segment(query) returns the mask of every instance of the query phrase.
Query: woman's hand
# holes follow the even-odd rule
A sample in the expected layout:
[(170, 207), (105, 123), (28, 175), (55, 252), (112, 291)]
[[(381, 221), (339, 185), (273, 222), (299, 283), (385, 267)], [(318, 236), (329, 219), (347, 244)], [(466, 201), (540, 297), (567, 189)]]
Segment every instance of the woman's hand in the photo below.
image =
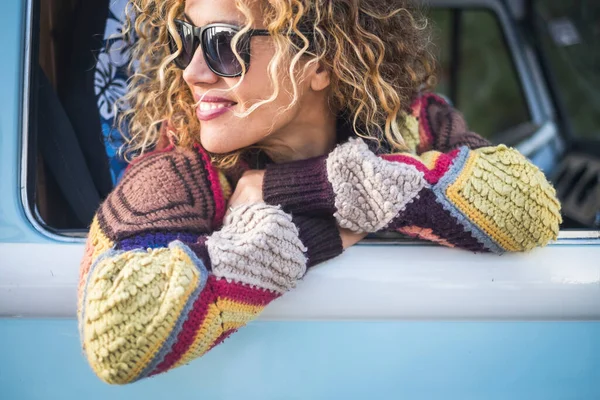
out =
[(339, 233), (342, 240), (342, 245), (344, 250), (354, 245), (367, 236), (367, 233), (357, 233), (352, 231), (348, 229), (341, 228), (338, 226)]
[[(263, 196), (263, 185), (265, 170), (247, 170), (239, 180), (235, 189), (227, 205), (232, 208), (243, 204), (254, 203), (259, 203), (264, 201)], [(357, 233), (350, 230), (338, 227), (342, 241), (343, 247), (345, 249), (355, 244), (364, 238), (368, 233)], [(232, 211), (228, 208), (227, 213), (228, 214)]]
[(253, 203), (259, 203), (263, 202), (263, 183), (265, 172), (265, 170), (249, 170), (244, 172), (242, 176), (239, 180), (233, 193), (229, 200), (226, 215), (230, 214), (231, 208), (244, 204)]

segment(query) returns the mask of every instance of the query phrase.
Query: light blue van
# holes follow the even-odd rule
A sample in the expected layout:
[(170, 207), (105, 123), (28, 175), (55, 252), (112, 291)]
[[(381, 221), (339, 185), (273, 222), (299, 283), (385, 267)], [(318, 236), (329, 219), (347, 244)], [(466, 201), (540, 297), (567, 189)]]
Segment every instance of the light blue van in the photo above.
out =
[[(94, 376), (81, 351), (75, 318), (78, 271), (86, 231), (66, 218), (65, 199), (48, 192), (42, 199), (40, 187), (58, 186), (45, 174), (53, 168), (40, 161), (39, 137), (34, 112), (38, 87), (32, 78), (37, 68), (40, 31), (48, 22), (39, 17), (41, 11), (58, 3), (50, 0), (9, 0), (0, 4), (0, 37), (4, 38), (0, 70), (0, 283), (0, 399), (268, 399), (600, 399), (600, 204), (600, 123), (598, 97), (600, 89), (598, 33), (585, 24), (600, 20), (596, 1), (432, 0), (428, 2), (440, 54), (440, 91), (465, 112), (474, 129), (494, 141), (514, 145), (541, 167), (555, 182), (564, 205), (565, 225), (557, 242), (529, 254), (479, 255), (395, 237), (370, 237), (332, 261), (314, 268), (294, 292), (273, 303), (257, 322), (253, 322), (204, 357), (168, 373), (124, 387), (107, 386)], [(500, 101), (507, 114), (490, 112)], [(579, 95), (589, 100), (578, 104)]]

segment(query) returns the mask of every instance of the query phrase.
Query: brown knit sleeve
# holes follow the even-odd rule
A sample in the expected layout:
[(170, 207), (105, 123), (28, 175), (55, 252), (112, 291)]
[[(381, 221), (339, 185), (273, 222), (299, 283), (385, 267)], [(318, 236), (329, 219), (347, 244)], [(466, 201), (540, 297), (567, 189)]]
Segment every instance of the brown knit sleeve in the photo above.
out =
[(122, 180), (100, 207), (97, 216), (100, 227), (112, 241), (118, 241), (137, 236), (159, 232), (169, 232), (203, 234), (212, 232), (214, 228), (216, 206), (214, 189), (208, 169), (202, 155), (192, 150), (172, 148), (168, 150), (149, 154), (138, 160), (128, 168)]
[(444, 99), (437, 95), (431, 93), (427, 93), (420, 96), (413, 105), (413, 115), (416, 116), (419, 122), (419, 134), (420, 140), (419, 153), (431, 150), (435, 150), (445, 153), (466, 145), (471, 150), (491, 145), (489, 141), (477, 134), (469, 130), (465, 120), (462, 114), (447, 103)]

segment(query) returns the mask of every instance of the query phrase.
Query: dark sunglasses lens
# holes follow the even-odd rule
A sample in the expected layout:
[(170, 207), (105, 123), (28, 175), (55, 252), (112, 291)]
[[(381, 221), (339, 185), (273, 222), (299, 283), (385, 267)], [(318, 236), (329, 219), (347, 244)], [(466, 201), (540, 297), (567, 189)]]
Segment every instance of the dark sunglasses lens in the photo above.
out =
[[(178, 57), (174, 61), (178, 68), (185, 69), (191, 61), (198, 46), (197, 41), (194, 36), (191, 27), (179, 21), (175, 21), (175, 25), (178, 33), (182, 41), (182, 50)], [(170, 49), (173, 54), (177, 51), (177, 45), (175, 39), (170, 36)]]
[[(204, 39), (206, 61), (214, 72), (224, 75), (231, 76), (235, 76), (242, 73), (242, 66), (236, 57), (232, 48), (232, 41), (237, 32), (231, 28), (219, 27), (213, 27), (204, 31)], [(249, 42), (246, 38), (240, 38), (237, 45), (237, 51), (246, 63), (249, 56), (248, 46)]]

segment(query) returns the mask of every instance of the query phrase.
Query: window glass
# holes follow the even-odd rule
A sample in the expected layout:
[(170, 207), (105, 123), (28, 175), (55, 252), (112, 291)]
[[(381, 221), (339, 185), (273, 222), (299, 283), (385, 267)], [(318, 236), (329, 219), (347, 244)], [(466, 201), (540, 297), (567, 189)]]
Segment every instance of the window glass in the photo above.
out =
[(432, 9), (428, 14), (434, 26), (434, 34), (435, 52), (438, 59), (438, 91), (450, 98), (456, 108), (463, 112), (472, 130), (492, 140), (499, 134), (515, 128), (529, 121), (530, 117), (516, 69), (512, 61), (511, 53), (505, 42), (501, 26), (493, 13), (485, 10), (447, 9)]
[(600, 38), (600, 2), (580, 0), (571, 2), (559, 0), (536, 1), (535, 12), (538, 24), (536, 33), (540, 35), (542, 46), (548, 58), (549, 64), (558, 87), (558, 91), (575, 135), (581, 138), (592, 139), (600, 139), (600, 49), (598, 45)]
[[(116, 176), (113, 167), (114, 152), (108, 154), (104, 136), (110, 126), (105, 120), (97, 121), (96, 128), (91, 130), (91, 122), (81, 130), (73, 124), (78, 113), (69, 114), (69, 106), (78, 110), (89, 105), (90, 115), (98, 113), (97, 94), (100, 99), (100, 114), (110, 109), (108, 93), (103, 87), (99, 88), (98, 83), (117, 83), (117, 89), (122, 86), (123, 78), (116, 73), (121, 70), (96, 68), (96, 60), (102, 67), (106, 57), (92, 57), (83, 60), (73, 69), (85, 71), (95, 79), (84, 81), (96, 83), (95, 87), (72, 88), (66, 84), (74, 80), (64, 72), (69, 70), (69, 62), (74, 58), (66, 51), (72, 48), (73, 32), (87, 27), (88, 23), (76, 24), (78, 12), (82, 12), (73, 0), (53, 0), (52, 7), (44, 6), (40, 11), (39, 59), (35, 61), (41, 66), (38, 76), (46, 78), (48, 84), (37, 82), (34, 87), (49, 87), (46, 97), (37, 96), (38, 114), (42, 108), (49, 110), (47, 114), (64, 116), (58, 123), (69, 128), (73, 137), (61, 142), (70, 144), (55, 151), (43, 146), (43, 123), (36, 127), (39, 132), (36, 171), (35, 200), (39, 217), (48, 227), (62, 231), (75, 230), (85, 231), (98, 204), (107, 194)], [(494, 141), (512, 144), (502, 139), (507, 137), (506, 133), (529, 122), (530, 116), (511, 53), (505, 42), (501, 26), (493, 13), (482, 9), (445, 9), (430, 9), (429, 16), (434, 26), (434, 50), (439, 60), (437, 91), (446, 96), (463, 113), (472, 130)], [(112, 27), (113, 33), (119, 30), (116, 10), (95, 22), (98, 26), (95, 31), (102, 32)], [(93, 44), (94, 55), (111, 41), (104, 41), (100, 44)], [(90, 159), (90, 154), (103, 157), (99, 164)], [(69, 93), (65, 89), (76, 89), (88, 95), (82, 97), (79, 92)], [(582, 107), (580, 103), (571, 103), (573, 108)], [(125, 2), (121, 1), (111, 3), (115, 7)], [(115, 47), (121, 50), (122, 44), (116, 43)], [(577, 91), (571, 96), (577, 100)], [(39, 117), (34, 111), (33, 120)], [(67, 159), (68, 165), (60, 164)], [(62, 129), (54, 131), (67, 132)]]
[(98, 53), (103, 43), (101, 33), (106, 26), (109, 11), (105, 2), (88, 3), (74, 0), (53, 0), (46, 2), (37, 2), (33, 26), (38, 30), (33, 49), (30, 82), (30, 142), (37, 146), (32, 158), (36, 165), (29, 170), (35, 170), (35, 191), (31, 196), (30, 202), (36, 205), (34, 213), (47, 228), (71, 234), (73, 230), (83, 232), (88, 227), (99, 204), (113, 187), (106, 150), (104, 145), (97, 98), (94, 88), (95, 69), (98, 61)]
[(596, 1), (580, 0), (568, 2), (557, 0), (534, 1), (532, 17), (533, 33), (541, 49), (551, 87), (553, 91), (561, 120), (567, 130), (568, 151), (562, 158), (554, 175), (554, 183), (561, 202), (565, 229), (600, 228), (600, 146), (598, 141), (600, 133), (600, 49), (597, 44), (600, 39), (600, 3)]

